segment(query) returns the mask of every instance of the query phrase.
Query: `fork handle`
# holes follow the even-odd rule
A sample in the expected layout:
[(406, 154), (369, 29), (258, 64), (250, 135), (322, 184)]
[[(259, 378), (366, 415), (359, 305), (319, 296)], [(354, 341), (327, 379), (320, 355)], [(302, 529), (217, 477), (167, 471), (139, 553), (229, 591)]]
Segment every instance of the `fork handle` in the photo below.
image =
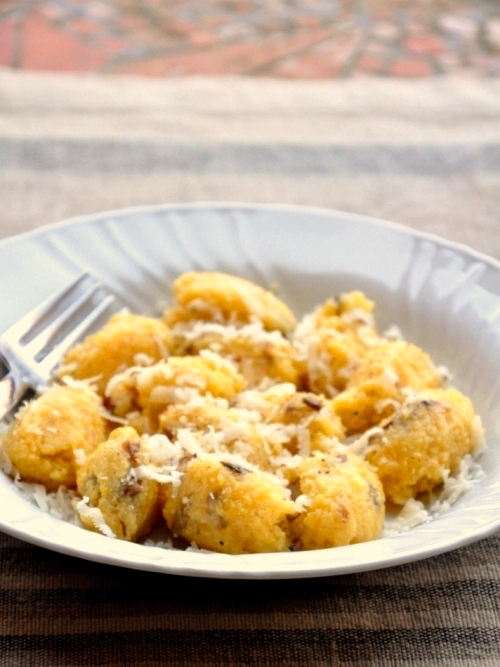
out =
[(22, 377), (13, 370), (12, 370), (0, 380), (0, 419), (1, 421), (14, 406), (21, 397), (26, 387)]

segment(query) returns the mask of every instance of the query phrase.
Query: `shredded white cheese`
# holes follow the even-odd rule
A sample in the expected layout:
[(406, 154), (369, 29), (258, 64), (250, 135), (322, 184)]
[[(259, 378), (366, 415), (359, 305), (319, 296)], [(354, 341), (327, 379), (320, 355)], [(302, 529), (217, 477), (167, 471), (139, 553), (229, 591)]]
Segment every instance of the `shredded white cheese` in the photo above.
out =
[(84, 496), (76, 505), (76, 509), (80, 516), (91, 520), (93, 524), (101, 533), (107, 537), (112, 538), (116, 537), (111, 529), (104, 520), (101, 510), (98, 508), (90, 506), (88, 497)]
[(311, 500), (307, 495), (303, 494), (297, 497), (294, 502), (297, 512), (302, 513), (309, 507), (311, 503)]
[(87, 457), (84, 449), (82, 448), (76, 448), (72, 451), (74, 452), (74, 456), (75, 462), (78, 466), (82, 466), (85, 462)]
[(374, 427), (364, 432), (361, 436), (356, 439), (350, 444), (348, 446), (350, 451), (360, 456), (364, 456), (366, 450), (370, 443), (370, 439), (376, 435), (379, 435), (384, 433), (383, 429), (379, 427)]

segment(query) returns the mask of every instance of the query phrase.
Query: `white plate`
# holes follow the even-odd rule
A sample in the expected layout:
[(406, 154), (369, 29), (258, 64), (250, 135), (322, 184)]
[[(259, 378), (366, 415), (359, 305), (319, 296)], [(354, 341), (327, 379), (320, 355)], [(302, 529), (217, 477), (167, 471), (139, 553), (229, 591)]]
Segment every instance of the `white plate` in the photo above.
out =
[(396, 322), (406, 338), (427, 350), (437, 363), (450, 368), (456, 385), (471, 397), (486, 426), (488, 449), (481, 460), (486, 476), (445, 514), (405, 533), (359, 545), (309, 552), (231, 556), (212, 553), (174, 551), (118, 541), (75, 527), (33, 507), (3, 474), (0, 478), (0, 529), (16, 537), (53, 550), (96, 561), (134, 568), (182, 575), (235, 578), (290, 578), (323, 576), (375, 569), (405, 563), (451, 550), (493, 533), (500, 527), (500, 303), (500, 264), (467, 248), (382, 221), (338, 212), (279, 206), (203, 204), (137, 208), (84, 217), (0, 242), (0, 331), (83, 269), (89, 269), (134, 311), (157, 315), (170, 297), (170, 284), (179, 273), (189, 270), (219, 270), (244, 276), (265, 286), (278, 282), (281, 297), (300, 315), (328, 297), (356, 287), (377, 302), (376, 316), (382, 328)]

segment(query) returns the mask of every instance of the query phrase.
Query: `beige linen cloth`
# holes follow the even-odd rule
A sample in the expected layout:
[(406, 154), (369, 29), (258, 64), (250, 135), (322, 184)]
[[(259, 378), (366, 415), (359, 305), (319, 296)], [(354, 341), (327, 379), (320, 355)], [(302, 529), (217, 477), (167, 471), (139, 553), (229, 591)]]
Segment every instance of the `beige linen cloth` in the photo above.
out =
[(76, 215), (140, 204), (215, 200), (297, 204), (333, 208), (385, 218), (466, 243), (500, 258), (500, 236), (496, 234), (500, 210), (500, 81), (440, 78), (430, 80), (354, 79), (326, 82), (239, 78), (196, 78), (161, 80), (0, 71), (0, 235), (5, 236)]
[[(0, 70), (0, 238), (76, 215), (140, 204), (210, 200), (285, 203), (334, 208), (381, 217), (468, 244), (500, 259), (500, 81), (438, 79), (409, 82), (383, 79), (303, 82), (232, 78), (155, 80), (21, 73)], [(5, 667), (100, 667), (184, 665), (286, 667), (339, 665), (357, 667), (498, 667), (500, 661), (500, 534), (441, 556), (384, 570), (314, 580), (249, 582), (194, 579), (132, 571), (56, 554), (0, 534), (0, 666)]]

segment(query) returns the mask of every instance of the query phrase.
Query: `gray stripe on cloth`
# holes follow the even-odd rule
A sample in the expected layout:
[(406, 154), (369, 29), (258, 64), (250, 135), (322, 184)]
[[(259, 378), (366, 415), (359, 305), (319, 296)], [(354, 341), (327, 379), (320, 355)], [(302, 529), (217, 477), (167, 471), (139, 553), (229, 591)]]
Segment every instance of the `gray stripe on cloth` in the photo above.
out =
[(0, 138), (0, 169), (36, 169), (42, 171), (64, 171), (72, 173), (165, 173), (169, 172), (263, 174), (382, 174), (441, 175), (457, 173), (471, 173), (479, 171), (500, 172), (500, 142), (475, 145), (385, 145), (381, 144), (363, 145), (312, 145), (223, 143), (219, 144), (148, 140), (114, 141), (97, 139), (81, 140), (59, 138), (49, 139), (26, 139)]

